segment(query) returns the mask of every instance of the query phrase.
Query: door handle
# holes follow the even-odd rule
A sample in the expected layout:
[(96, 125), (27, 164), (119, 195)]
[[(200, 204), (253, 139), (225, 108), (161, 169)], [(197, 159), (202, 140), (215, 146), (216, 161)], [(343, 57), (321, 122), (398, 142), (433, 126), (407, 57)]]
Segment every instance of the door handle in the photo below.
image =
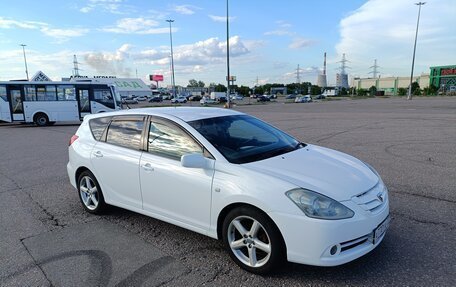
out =
[(151, 165), (150, 163), (145, 163), (147, 164), (142, 165), (142, 167), (146, 172), (150, 172), (155, 170), (154, 169)]
[(93, 153), (95, 157), (103, 157), (103, 155), (101, 151), (97, 151)]

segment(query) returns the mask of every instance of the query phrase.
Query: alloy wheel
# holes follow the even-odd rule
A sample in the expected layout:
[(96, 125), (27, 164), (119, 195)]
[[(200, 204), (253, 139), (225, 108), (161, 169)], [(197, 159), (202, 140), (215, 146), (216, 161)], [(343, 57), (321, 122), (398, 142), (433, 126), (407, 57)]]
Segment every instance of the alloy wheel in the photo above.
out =
[(82, 200), (85, 206), (90, 210), (94, 210), (98, 207), (99, 201), (99, 195), (97, 187), (93, 180), (89, 176), (85, 175), (87, 176), (82, 177), (80, 181), (80, 187), (79, 185), (80, 195)]
[(257, 268), (266, 264), (270, 258), (271, 254), (271, 241), (265, 228), (255, 219), (247, 216), (238, 216), (231, 221), (228, 228), (228, 233), (227, 235), (228, 243), (234, 255), (244, 264), (250, 267)]

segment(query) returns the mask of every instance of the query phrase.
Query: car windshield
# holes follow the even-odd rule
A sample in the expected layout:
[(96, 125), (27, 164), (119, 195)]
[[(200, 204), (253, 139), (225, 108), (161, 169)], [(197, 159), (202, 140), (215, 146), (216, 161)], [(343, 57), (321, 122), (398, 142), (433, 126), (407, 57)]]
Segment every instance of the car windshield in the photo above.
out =
[(257, 161), (265, 159), (293, 151), (306, 145), (283, 132), (253, 117), (245, 115), (236, 115), (234, 116), (227, 116), (197, 120), (187, 122), (194, 128), (212, 144), (229, 162), (239, 164)]

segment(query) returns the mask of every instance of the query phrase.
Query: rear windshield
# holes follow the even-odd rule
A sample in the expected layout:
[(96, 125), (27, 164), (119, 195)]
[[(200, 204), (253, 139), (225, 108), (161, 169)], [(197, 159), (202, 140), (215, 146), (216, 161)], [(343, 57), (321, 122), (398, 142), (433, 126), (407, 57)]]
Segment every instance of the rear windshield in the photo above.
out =
[(109, 123), (111, 121), (112, 117), (103, 117), (99, 118), (90, 119), (89, 124), (93, 137), (98, 141), (100, 141), (101, 137), (102, 136), (104, 131)]

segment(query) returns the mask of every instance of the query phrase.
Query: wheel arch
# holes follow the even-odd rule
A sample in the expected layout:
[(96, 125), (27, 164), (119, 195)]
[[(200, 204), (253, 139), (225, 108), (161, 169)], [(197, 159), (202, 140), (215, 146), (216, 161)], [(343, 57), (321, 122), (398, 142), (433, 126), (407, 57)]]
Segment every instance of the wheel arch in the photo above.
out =
[(88, 168), (84, 166), (82, 166), (78, 168), (75, 173), (75, 180), (76, 184), (78, 184), (78, 180), (80, 176), (84, 171), (88, 171), (92, 173), (93, 175), (93, 172)]
[(38, 110), (34, 112), (32, 118), (33, 121), (36, 121), (36, 117), (41, 114), (44, 114), (48, 119), (49, 122), (51, 119), (49, 113), (43, 110)]
[(265, 216), (271, 220), (271, 221), (275, 226), (279, 232), (283, 245), (285, 253), (286, 255), (287, 248), (286, 243), (282, 234), (281, 230), (274, 220), (267, 213), (261, 209), (251, 204), (243, 202), (236, 202), (228, 205), (223, 208), (220, 212), (217, 219), (217, 237), (220, 241), (222, 238), (222, 233), (223, 223), (225, 218), (228, 214), (231, 211), (237, 208), (242, 207), (248, 207), (256, 210), (264, 214)]

